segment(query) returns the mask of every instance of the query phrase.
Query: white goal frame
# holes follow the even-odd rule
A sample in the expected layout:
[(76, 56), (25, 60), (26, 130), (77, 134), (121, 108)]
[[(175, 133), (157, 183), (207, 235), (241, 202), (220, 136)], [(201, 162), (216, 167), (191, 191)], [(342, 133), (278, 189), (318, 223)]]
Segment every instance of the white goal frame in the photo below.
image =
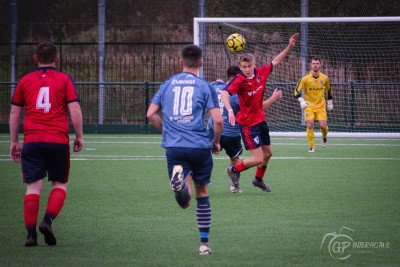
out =
[[(205, 43), (202, 39), (202, 34), (201, 24), (209, 22), (220, 23), (319, 23), (317, 22), (326, 23), (333, 23), (337, 22), (339, 23), (372, 22), (400, 22), (400, 16), (389, 16), (387, 17), (296, 17), (275, 18), (257, 17), (250, 18), (230, 17), (195, 17), (193, 25), (193, 43), (201, 47)], [(341, 132), (329, 132), (329, 136), (334, 137), (362, 137), (385, 138), (400, 138), (400, 133), (384, 133), (376, 132), (378, 133), (370, 132), (367, 133), (363, 132), (347, 132), (349, 133)], [(271, 132), (271, 136), (306, 136), (304, 128), (304, 132)], [(301, 68), (308, 69), (307, 62), (301, 62), (306, 65)], [(200, 70), (199, 77), (203, 77), (202, 69)], [(321, 135), (318, 131), (315, 134), (316, 138)], [(307, 42), (307, 40), (302, 39), (301, 43)]]

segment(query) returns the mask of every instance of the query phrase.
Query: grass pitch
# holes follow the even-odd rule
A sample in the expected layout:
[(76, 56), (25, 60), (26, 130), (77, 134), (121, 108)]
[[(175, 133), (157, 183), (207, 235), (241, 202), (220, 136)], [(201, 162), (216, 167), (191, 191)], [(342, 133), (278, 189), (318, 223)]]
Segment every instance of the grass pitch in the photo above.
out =
[[(205, 256), (198, 255), (199, 238), (195, 213), (195, 200), (187, 210), (181, 210), (175, 202), (168, 180), (164, 149), (159, 146), (161, 137), (157, 135), (85, 135), (85, 151), (72, 154), (70, 182), (64, 207), (59, 216), (52, 225), (58, 242), (56, 246), (48, 247), (39, 233), (38, 247), (28, 248), (24, 247), (26, 233), (23, 221), (23, 197), (25, 193), (25, 186), (22, 182), (20, 165), (9, 161), (9, 140), (7, 135), (0, 135), (0, 193), (1, 197), (0, 214), (0, 266), (294, 266), (399, 266), (400, 259), (400, 139), (330, 138), (328, 149), (317, 148), (316, 153), (309, 153), (305, 137), (288, 138), (282, 137), (272, 137), (273, 156), (268, 167), (265, 179), (274, 192), (266, 193), (250, 184), (256, 169), (251, 169), (242, 173), (240, 194), (229, 194), (229, 184), (225, 169), (229, 161), (224, 152), (215, 157), (210, 197), (212, 209), (212, 222), (209, 241), (215, 253)], [(42, 193), (39, 223), (42, 218), (51, 184), (46, 183)], [(249, 153), (245, 152), (242, 158), (249, 157)]]

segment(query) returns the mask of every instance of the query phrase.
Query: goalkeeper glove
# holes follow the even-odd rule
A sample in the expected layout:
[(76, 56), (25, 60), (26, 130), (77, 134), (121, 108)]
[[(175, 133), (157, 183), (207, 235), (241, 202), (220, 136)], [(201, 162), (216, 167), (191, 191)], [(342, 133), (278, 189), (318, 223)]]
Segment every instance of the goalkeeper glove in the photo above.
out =
[(307, 106), (307, 102), (301, 97), (299, 97), (298, 100), (302, 109), (305, 109)]
[(330, 111), (333, 109), (333, 105), (332, 100), (327, 100), (327, 110)]

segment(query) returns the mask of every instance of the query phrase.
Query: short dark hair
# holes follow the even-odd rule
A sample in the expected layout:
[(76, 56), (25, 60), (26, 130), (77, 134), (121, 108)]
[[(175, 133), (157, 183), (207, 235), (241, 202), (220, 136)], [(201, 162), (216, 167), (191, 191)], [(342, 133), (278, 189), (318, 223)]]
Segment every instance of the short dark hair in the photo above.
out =
[(185, 66), (189, 68), (195, 68), (200, 66), (200, 62), (202, 57), (202, 51), (200, 47), (192, 44), (187, 46), (182, 50), (181, 55), (184, 65)]
[(313, 60), (318, 61), (322, 62), (321, 61), (320, 58), (317, 56), (312, 56), (310, 62)]
[(237, 66), (232, 66), (228, 67), (227, 71), (227, 75), (228, 79), (229, 79), (234, 76), (240, 72), (240, 68)]
[(47, 64), (52, 63), (55, 61), (57, 54), (57, 49), (53, 42), (47, 41), (42, 41), (37, 45), (35, 53), (39, 62), (43, 64)]

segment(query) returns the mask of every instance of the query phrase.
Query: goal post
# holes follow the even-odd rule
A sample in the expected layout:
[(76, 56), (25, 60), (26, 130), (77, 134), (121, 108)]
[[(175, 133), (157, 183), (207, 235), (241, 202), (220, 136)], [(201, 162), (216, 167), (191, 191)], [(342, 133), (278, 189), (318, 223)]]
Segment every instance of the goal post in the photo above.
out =
[(269, 62), (287, 46), (289, 39), (294, 33), (299, 32), (300, 36), (295, 46), (281, 64), (275, 67), (267, 82), (266, 98), (270, 96), (275, 87), (283, 91), (283, 98), (272, 105), (266, 112), (271, 134), (305, 135), (305, 128), (300, 106), (293, 94), (295, 86), (300, 78), (310, 71), (309, 60), (313, 55), (321, 58), (322, 66), (321, 71), (329, 76), (334, 95), (333, 99), (334, 109), (328, 112), (328, 122), (330, 129), (330, 136), (354, 136), (389, 137), (400, 138), (400, 17), (356, 17), (302, 18), (194, 18), (194, 43), (202, 47), (204, 64), (199, 76), (211, 82), (217, 79), (226, 79), (226, 69), (231, 65), (237, 65), (238, 54), (230, 52), (225, 45), (226, 38), (232, 33), (237, 32), (243, 35), (247, 42), (244, 51), (255, 55), (257, 65), (263, 65)]

